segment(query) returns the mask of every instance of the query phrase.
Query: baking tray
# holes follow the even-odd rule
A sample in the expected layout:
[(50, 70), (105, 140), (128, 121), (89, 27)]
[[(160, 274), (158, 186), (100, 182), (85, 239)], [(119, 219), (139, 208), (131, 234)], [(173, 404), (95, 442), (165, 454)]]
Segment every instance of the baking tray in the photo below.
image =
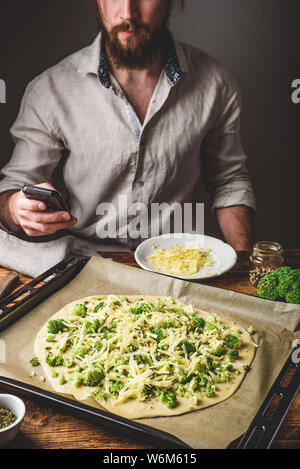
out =
[[(294, 352), (292, 352), (275, 381), (257, 414), (245, 435), (231, 443), (228, 447), (241, 449), (258, 448), (270, 448), (273, 441), (300, 387), (300, 366), (293, 360)], [(182, 449), (188, 449), (189, 446), (166, 432), (154, 428), (90, 406), (65, 397), (16, 380), (0, 376), (0, 384), (18, 391), (43, 403), (64, 409), (99, 424), (106, 422), (142, 438), (154, 442), (159, 446)], [(13, 293), (0, 301), (0, 331), (19, 319), (52, 294), (64, 286), (74, 278), (91, 258), (82, 256), (72, 255)], [(271, 417), (267, 413), (276, 395), (280, 397), (280, 401)], [(283, 383), (292, 372), (294, 376), (285, 387)]]

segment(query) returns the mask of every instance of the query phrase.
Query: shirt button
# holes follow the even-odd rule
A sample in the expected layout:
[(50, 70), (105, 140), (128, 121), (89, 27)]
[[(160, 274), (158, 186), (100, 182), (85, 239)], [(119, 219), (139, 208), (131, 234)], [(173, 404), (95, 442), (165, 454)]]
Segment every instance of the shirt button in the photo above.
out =
[(144, 182), (142, 181), (138, 181), (137, 184), (139, 187), (143, 187), (144, 186)]

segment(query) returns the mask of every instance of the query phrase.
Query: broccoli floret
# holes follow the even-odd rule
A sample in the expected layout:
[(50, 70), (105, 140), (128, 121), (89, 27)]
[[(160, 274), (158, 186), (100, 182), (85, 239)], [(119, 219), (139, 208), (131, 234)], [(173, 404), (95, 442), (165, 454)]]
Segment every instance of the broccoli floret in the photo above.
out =
[(257, 293), (259, 297), (271, 300), (277, 300), (282, 299), (288, 302), (297, 303), (299, 300), (299, 295), (297, 291), (300, 291), (300, 275), (298, 272), (300, 269), (294, 269), (294, 270), (289, 267), (285, 266), (277, 269), (271, 273), (263, 277), (260, 281), (257, 288)]
[(188, 375), (181, 369), (179, 369), (178, 372), (178, 382), (181, 384), (185, 384), (189, 382), (191, 378), (189, 379)]
[(51, 334), (47, 336), (46, 341), (49, 342), (54, 342), (56, 337), (55, 336), (54, 334)]
[(196, 348), (194, 344), (187, 341), (188, 340), (183, 340), (178, 344), (179, 348), (184, 349), (185, 349), (186, 353), (188, 354), (192, 353), (196, 351)]
[(211, 354), (219, 357), (223, 355), (225, 353), (225, 349), (223, 345), (221, 344), (220, 343), (217, 347), (213, 348), (210, 350)]
[(298, 286), (294, 286), (287, 294), (286, 297), (286, 301), (287, 303), (296, 304), (300, 304), (300, 289)]
[(116, 364), (117, 365), (115, 366), (126, 365), (130, 362), (129, 361), (128, 359), (120, 359)]
[(73, 357), (78, 356), (83, 358), (88, 352), (88, 348), (79, 346), (77, 347), (75, 347), (72, 352)]
[(142, 397), (145, 397), (145, 399), (149, 399), (155, 396), (156, 394), (156, 388), (154, 386), (145, 384), (142, 393)]
[(277, 277), (278, 280), (287, 274), (292, 271), (291, 267), (287, 266), (284, 266), (279, 268), (274, 271), (273, 270), (273, 274)]
[(108, 397), (107, 396), (105, 392), (106, 391), (101, 390), (103, 391), (99, 391), (95, 393), (94, 394), (94, 398), (97, 400), (104, 400)]
[(161, 327), (157, 327), (154, 332), (155, 335), (156, 333), (156, 339), (154, 339), (158, 342), (160, 342), (163, 338), (164, 336), (163, 331)]
[(116, 398), (119, 394), (121, 390), (124, 386), (124, 384), (120, 381), (112, 381), (109, 389), (110, 393), (116, 396)]
[(47, 328), (49, 334), (57, 334), (57, 333), (66, 331), (68, 328), (65, 324), (62, 319), (59, 319), (55, 320), (49, 320)]
[(197, 317), (194, 313), (191, 318), (195, 323), (196, 321), (197, 327), (202, 328), (206, 327), (205, 326), (205, 320), (203, 318), (199, 317)]
[(207, 389), (205, 394), (207, 398), (208, 397), (213, 397), (215, 394), (215, 390), (214, 388), (210, 388), (208, 389)]
[(101, 302), (95, 307), (94, 312), (98, 312), (100, 310), (98, 309), (102, 309), (105, 305), (105, 302)]
[(193, 377), (191, 381), (189, 386), (190, 390), (195, 391), (195, 390), (199, 389), (199, 379), (198, 381), (197, 377)]
[(237, 349), (233, 349), (228, 352), (228, 356), (230, 361), (235, 361), (239, 356), (239, 351)]
[(80, 386), (81, 384), (81, 377), (80, 372), (76, 371), (69, 375), (69, 377), (70, 379), (76, 387)]
[(275, 301), (275, 300), (279, 299), (279, 294), (277, 290), (278, 280), (277, 275), (273, 272), (271, 272), (263, 277), (259, 282), (257, 288), (257, 293), (260, 298), (262, 298)]
[(179, 396), (183, 397), (184, 396), (186, 391), (185, 390), (185, 386), (182, 384), (178, 384), (176, 388), (176, 390), (179, 395)]
[(104, 373), (102, 369), (97, 367), (90, 367), (81, 372), (81, 376), (80, 374), (81, 382), (84, 386), (98, 386), (104, 376)]
[(229, 335), (225, 340), (227, 347), (231, 349), (235, 349), (237, 347), (238, 343), (238, 337), (235, 335)]
[(149, 312), (150, 310), (150, 308), (148, 304), (144, 303), (140, 303), (139, 305), (131, 309), (131, 313), (138, 315), (139, 315), (145, 312)]
[(233, 369), (233, 365), (229, 364), (228, 364), (225, 366), (225, 370), (230, 371), (234, 370)]
[(215, 329), (215, 324), (212, 323), (208, 321), (205, 321), (205, 324), (204, 329), (207, 330), (211, 330)]
[(285, 272), (278, 276), (279, 281), (278, 282), (277, 290), (279, 294), (284, 299), (289, 292), (289, 291), (293, 289), (296, 285), (298, 282), (298, 287), (300, 290), (300, 280), (298, 280), (298, 277), (295, 270), (291, 270)]
[(201, 388), (206, 386), (207, 384), (207, 375), (204, 373), (198, 373), (197, 378), (196, 376), (197, 380), (197, 384), (198, 388), (200, 388), (201, 390)]
[(94, 319), (96, 320), (90, 321), (92, 322), (88, 321), (84, 324), (84, 329), (86, 334), (90, 334), (97, 331), (99, 329), (100, 325), (100, 321), (98, 319)]
[(115, 300), (111, 303), (116, 306), (121, 306), (121, 302), (119, 300)]
[(52, 367), (61, 366), (64, 364), (64, 360), (62, 356), (58, 355), (57, 356), (51, 355), (46, 358), (46, 363), (50, 366)]
[(218, 322), (217, 323), (216, 321), (215, 326), (219, 331), (224, 331), (226, 328), (222, 323)]
[(67, 340), (67, 347), (73, 347), (75, 342), (76, 337), (74, 335), (70, 335)]
[(112, 328), (107, 328), (106, 325), (103, 329), (102, 327), (101, 333), (103, 334), (103, 338), (107, 340), (111, 339), (114, 335), (116, 333), (116, 329)]
[[(142, 364), (140, 363), (146, 364), (150, 364), (150, 362), (148, 358), (138, 354), (133, 356), (134, 360), (138, 363), (136, 364)], [(129, 360), (119, 360), (118, 365), (123, 364), (128, 364)]]
[(71, 310), (71, 314), (75, 316), (86, 317), (88, 313), (87, 307), (85, 305), (81, 304), (76, 304), (72, 306)]
[(38, 366), (40, 364), (38, 359), (37, 357), (33, 357), (30, 361), (30, 364), (33, 366)]
[(164, 325), (165, 328), (170, 328), (175, 326), (175, 324), (173, 320), (174, 319), (168, 318), (167, 319)]
[(219, 382), (221, 383), (225, 383), (229, 381), (232, 377), (232, 373), (228, 370), (224, 370), (226, 371), (222, 371), (219, 376)]
[(215, 363), (211, 357), (206, 357), (206, 372), (211, 371), (213, 371), (214, 370), (216, 365), (215, 364)]
[(100, 351), (103, 346), (103, 345), (100, 341), (96, 341), (94, 345), (94, 348), (98, 351)]
[(177, 406), (177, 403), (176, 396), (174, 393), (170, 392), (166, 393), (161, 393), (160, 397), (160, 401), (165, 404), (168, 408), (173, 408)]
[(166, 305), (164, 304), (159, 300), (156, 302), (152, 302), (150, 303), (154, 311), (161, 312), (165, 313), (166, 311)]

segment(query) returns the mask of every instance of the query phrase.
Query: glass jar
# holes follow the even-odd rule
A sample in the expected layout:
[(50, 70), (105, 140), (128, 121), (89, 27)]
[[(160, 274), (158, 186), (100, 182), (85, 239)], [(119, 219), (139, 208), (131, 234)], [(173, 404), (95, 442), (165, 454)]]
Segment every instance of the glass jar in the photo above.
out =
[(253, 250), (250, 256), (250, 260), (249, 281), (252, 286), (257, 287), (258, 284), (261, 278), (280, 267), (284, 264), (283, 247), (279, 243), (271, 241), (259, 241), (253, 246)]

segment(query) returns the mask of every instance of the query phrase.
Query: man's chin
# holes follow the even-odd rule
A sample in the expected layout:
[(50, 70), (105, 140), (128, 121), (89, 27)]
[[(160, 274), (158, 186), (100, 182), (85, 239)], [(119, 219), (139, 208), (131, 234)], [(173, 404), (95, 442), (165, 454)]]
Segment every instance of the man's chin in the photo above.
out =
[(131, 49), (132, 50), (136, 49), (145, 41), (142, 41), (138, 34), (132, 35), (128, 35), (124, 34), (119, 36), (118, 37), (118, 43), (121, 48), (125, 50)]
[(132, 54), (132, 55), (137, 54), (139, 53), (141, 46), (139, 42), (137, 41), (119, 41), (118, 44), (118, 48), (120, 52)]

